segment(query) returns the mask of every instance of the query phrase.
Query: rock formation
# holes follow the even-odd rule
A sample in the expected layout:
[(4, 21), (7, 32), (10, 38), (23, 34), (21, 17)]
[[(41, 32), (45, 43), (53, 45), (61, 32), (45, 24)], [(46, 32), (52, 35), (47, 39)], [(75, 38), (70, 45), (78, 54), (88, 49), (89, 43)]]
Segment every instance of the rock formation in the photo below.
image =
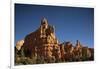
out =
[(45, 62), (49, 62), (52, 60), (50, 59), (55, 59), (55, 61), (58, 61), (59, 60), (61, 56), (60, 52), (60, 48), (59, 43), (55, 35), (55, 33), (54, 26), (52, 26), (48, 25), (48, 21), (44, 18), (41, 22), (41, 24), (39, 28), (40, 29), (38, 29), (34, 32), (31, 33), (26, 36), (24, 41), (25, 41), (23, 45), (24, 53), (25, 57), (29, 57), (32, 58), (33, 56), (37, 56), (37, 58), (40, 57), (38, 58), (44, 59)]
[(17, 42), (16, 45), (17, 50), (20, 50), (24, 43), (24, 40), (21, 40)]
[(24, 40), (19, 41), (16, 43), (15, 56), (15, 64), (31, 64), (46, 63), (64, 62), (67, 61), (82, 61), (84, 57), (88, 57), (84, 59), (85, 61), (85, 59), (89, 60), (90, 56), (92, 60), (93, 56), (93, 49), (89, 49), (88, 47), (83, 47), (79, 41), (77, 40), (76, 44), (74, 47), (73, 44), (70, 42), (60, 43), (55, 35), (55, 27), (48, 24), (48, 20), (47, 22), (46, 18), (44, 18), (41, 20), (41, 24), (39, 28), (35, 31), (27, 35), (26, 36)]

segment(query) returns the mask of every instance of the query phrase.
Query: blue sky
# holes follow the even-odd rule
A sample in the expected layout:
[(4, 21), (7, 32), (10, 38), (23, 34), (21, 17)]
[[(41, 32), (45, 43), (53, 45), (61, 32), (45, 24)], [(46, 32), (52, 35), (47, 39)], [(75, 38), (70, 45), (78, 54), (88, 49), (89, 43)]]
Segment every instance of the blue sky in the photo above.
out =
[(19, 40), (24, 39), (26, 35), (30, 33), (35, 31), (40, 25), (40, 24), (42, 17), (44, 17), (49, 21), (47, 22), (51, 25), (54, 25), (55, 27), (56, 33), (57, 39), (58, 37), (59, 42), (70, 41), (74, 44), (76, 43), (76, 40), (80, 40), (81, 44), (82, 44), (89, 47), (94, 47), (94, 9), (92, 8), (72, 7), (68, 7), (46, 6), (27, 4), (15, 4), (15, 42), (17, 42)]

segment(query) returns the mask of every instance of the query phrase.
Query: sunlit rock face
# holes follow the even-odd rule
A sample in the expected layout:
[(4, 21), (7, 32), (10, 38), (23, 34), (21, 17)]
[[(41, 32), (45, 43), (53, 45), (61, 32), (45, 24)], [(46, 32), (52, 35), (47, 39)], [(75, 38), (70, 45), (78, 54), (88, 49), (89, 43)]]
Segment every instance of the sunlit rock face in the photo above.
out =
[(24, 43), (24, 40), (19, 40), (21, 41), (17, 41), (16, 46), (17, 50), (20, 50)]
[(26, 57), (30, 57), (31, 58), (33, 56), (41, 57), (46, 61), (48, 59), (52, 59), (57, 58), (57, 60), (59, 60), (61, 56), (60, 54), (60, 50), (59, 43), (56, 37), (55, 38), (55, 33), (54, 26), (52, 26), (48, 25), (48, 22), (44, 17), (41, 21), (41, 25), (40, 26), (36, 31), (29, 34), (25, 37), (25, 41), (23, 45), (24, 50), (25, 54)]

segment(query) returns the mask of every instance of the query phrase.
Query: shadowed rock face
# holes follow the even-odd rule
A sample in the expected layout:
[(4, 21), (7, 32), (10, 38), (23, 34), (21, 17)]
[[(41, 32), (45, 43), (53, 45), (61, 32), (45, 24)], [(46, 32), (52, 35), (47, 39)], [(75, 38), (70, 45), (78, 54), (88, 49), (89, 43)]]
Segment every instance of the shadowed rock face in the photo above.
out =
[(89, 60), (93, 60), (94, 56), (94, 49), (82, 46), (80, 42), (77, 40), (76, 44), (74, 47), (73, 44), (71, 42), (59, 43), (55, 35), (55, 27), (48, 24), (48, 20), (47, 22), (46, 18), (44, 18), (41, 20), (41, 24), (39, 28), (35, 31), (27, 35), (26, 36), (24, 40), (21, 40), (16, 43), (15, 52), (15, 63), (16, 65), (23, 64), (31, 64), (46, 63), (52, 63), (70, 61), (78, 61)]

